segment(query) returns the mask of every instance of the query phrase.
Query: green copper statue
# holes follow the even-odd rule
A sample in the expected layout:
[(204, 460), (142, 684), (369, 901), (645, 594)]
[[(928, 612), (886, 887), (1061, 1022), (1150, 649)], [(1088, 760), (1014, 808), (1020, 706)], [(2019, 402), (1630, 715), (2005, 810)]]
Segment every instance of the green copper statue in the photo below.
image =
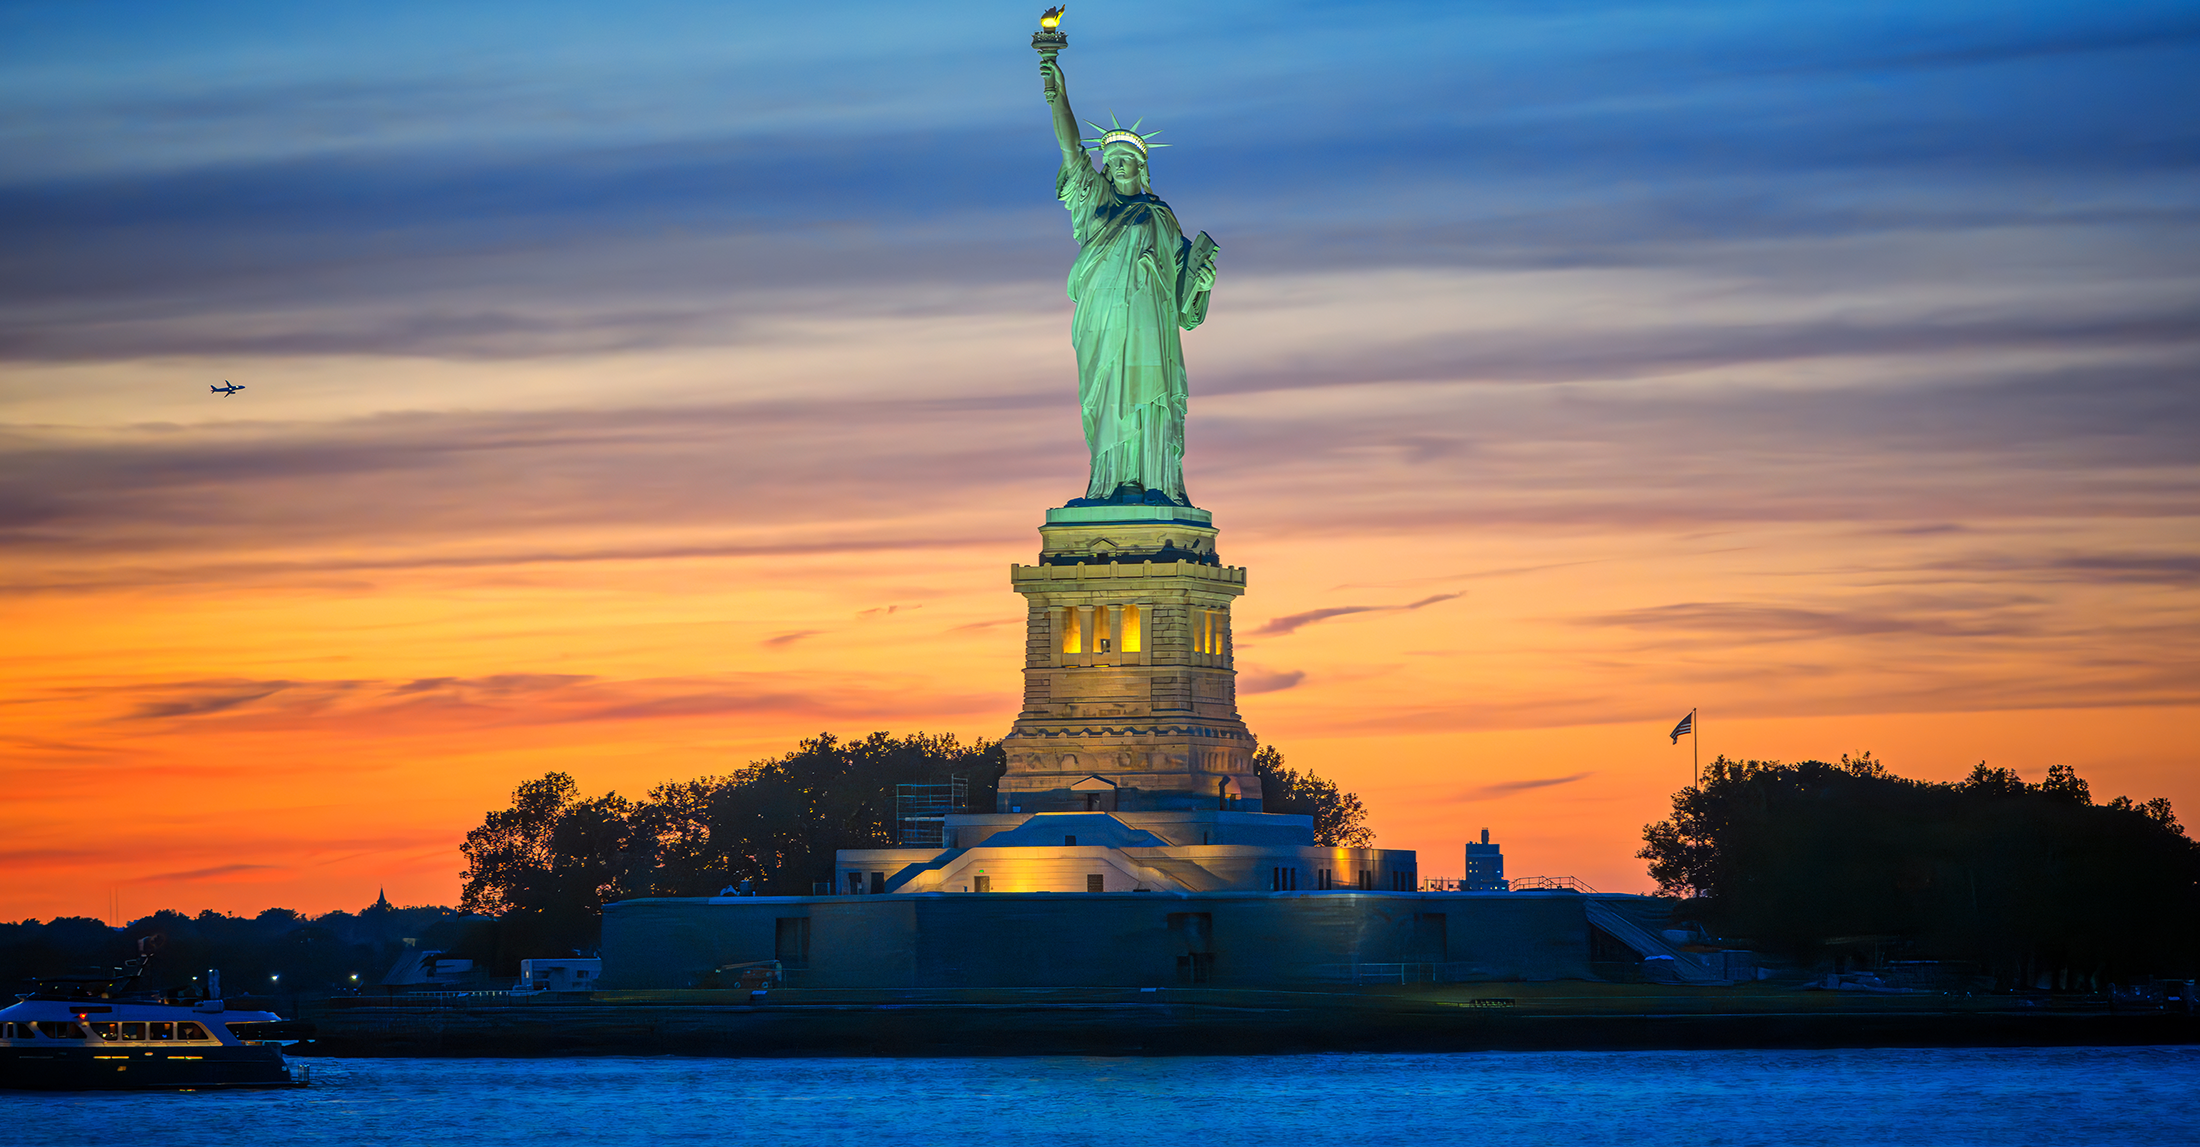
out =
[[(1068, 277), (1067, 292), (1074, 305), (1072, 340), (1077, 356), (1083, 424), (1092, 463), (1084, 502), (1132, 502), (1187, 505), (1182, 462), (1188, 385), (1179, 333), (1204, 321), (1214, 277), (1215, 243), (1202, 231), (1196, 241), (1186, 240), (1170, 207), (1151, 192), (1147, 171), (1148, 137), (1131, 128), (1101, 129), (1097, 140), (1081, 141), (1055, 52), (1041, 49), (1044, 89), (1062, 156), (1056, 193), (1069, 211), (1080, 251)], [(1104, 170), (1096, 170), (1081, 145), (1096, 142)]]

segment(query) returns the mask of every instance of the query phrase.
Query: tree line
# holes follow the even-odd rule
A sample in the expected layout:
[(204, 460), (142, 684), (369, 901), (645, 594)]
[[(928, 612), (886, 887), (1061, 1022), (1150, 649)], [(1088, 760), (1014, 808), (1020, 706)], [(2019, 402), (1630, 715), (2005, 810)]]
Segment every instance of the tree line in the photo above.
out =
[(1672, 816), (1645, 828), (1643, 857), (1664, 894), (1684, 898), (1679, 913), (1741, 943), (1806, 963), (1876, 952), (1967, 964), (2011, 987), (2088, 987), (2155, 976), (2186, 978), (2200, 971), (2200, 847), (2186, 835), (2167, 799), (2093, 801), (2089, 785), (2070, 766), (2054, 765), (2037, 785), (1982, 762), (1962, 782), (1942, 783), (1899, 778), (1868, 753), (1836, 763), (1715, 759), (1700, 784), (1674, 795)]
[[(408, 950), (430, 949), (470, 960), (492, 976), (516, 976), (520, 959), (564, 956), (596, 947), (603, 903), (640, 895), (708, 895), (745, 881), (762, 894), (805, 894), (831, 877), (835, 850), (893, 844), (896, 785), (964, 779), (971, 809), (991, 809), (1006, 760), (997, 742), (961, 743), (952, 736), (874, 734), (846, 742), (823, 733), (782, 756), (755, 762), (728, 775), (662, 784), (638, 802), (613, 793), (584, 798), (570, 775), (554, 772), (519, 785), (508, 808), (489, 812), (460, 846), (467, 863), (461, 907), (395, 907), (382, 900), (356, 913), (337, 911), (314, 916), (274, 907), (250, 917), (162, 910), (118, 927), (78, 916), (0, 924), (0, 984), (25, 988), (31, 976), (112, 973), (151, 939), (159, 949), (147, 976), (151, 986), (189, 988), (211, 968), (222, 969), (225, 993), (233, 997), (379, 990), (379, 981)], [(1271, 811), (1311, 816), (1322, 843), (1363, 846), (1373, 841), (1358, 797), (1309, 772), (1293, 771), (1271, 746), (1255, 756)]]
[[(508, 808), (490, 812), (460, 847), (466, 860), (461, 909), (499, 918), (506, 950), (554, 954), (595, 944), (604, 903), (640, 896), (705, 896), (745, 884), (762, 895), (806, 895), (832, 878), (835, 851), (894, 846), (897, 785), (965, 781), (970, 810), (991, 811), (1007, 761), (998, 741), (961, 742), (952, 735), (874, 733), (845, 741), (823, 732), (782, 756), (760, 760), (729, 774), (658, 785), (638, 802), (613, 793), (583, 798), (573, 777), (557, 771), (519, 785)], [(1281, 753), (1269, 745), (1255, 754), (1267, 811), (1311, 816), (1319, 844), (1365, 847), (1373, 842), (1362, 802), (1327, 779), (1286, 767)]]
[(356, 913), (336, 911), (313, 917), (276, 907), (250, 917), (203, 911), (194, 916), (171, 910), (159, 911), (116, 928), (93, 918), (69, 917), (0, 924), (0, 984), (26, 991), (32, 976), (111, 973), (138, 954), (141, 939), (157, 945), (143, 987), (204, 989), (207, 969), (220, 969), (224, 995), (233, 998), (374, 989), (388, 969), (410, 948), (436, 949), (486, 962), (496, 958), (492, 921), (465, 918), (452, 907), (396, 907), (382, 900)]

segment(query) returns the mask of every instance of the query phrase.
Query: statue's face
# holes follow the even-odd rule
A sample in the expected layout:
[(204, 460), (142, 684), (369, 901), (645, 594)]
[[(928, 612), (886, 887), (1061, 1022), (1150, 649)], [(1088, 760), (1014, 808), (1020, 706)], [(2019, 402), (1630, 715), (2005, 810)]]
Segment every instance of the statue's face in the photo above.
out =
[(1131, 194), (1140, 191), (1143, 180), (1143, 162), (1138, 155), (1127, 147), (1112, 147), (1105, 158), (1108, 176), (1118, 192), (1122, 194)]

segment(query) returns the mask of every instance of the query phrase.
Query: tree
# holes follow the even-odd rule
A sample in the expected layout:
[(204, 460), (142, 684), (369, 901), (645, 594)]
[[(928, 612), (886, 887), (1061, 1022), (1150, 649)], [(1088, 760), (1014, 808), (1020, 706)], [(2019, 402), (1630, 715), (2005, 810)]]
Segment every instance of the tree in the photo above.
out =
[[(396, 907), (383, 903), (356, 915), (339, 911), (311, 917), (277, 907), (246, 918), (204, 910), (194, 917), (170, 910), (157, 911), (117, 929), (95, 920), (58, 919), (48, 923), (0, 924), (0, 986), (12, 989), (27, 977), (113, 969), (138, 952), (140, 941), (152, 940), (157, 953), (147, 968), (144, 986), (191, 991), (206, 988), (205, 970), (220, 969), (226, 995), (237, 997), (271, 991), (278, 974), (283, 991), (370, 988), (407, 949), (406, 938), (449, 950), (454, 909), (443, 907)], [(485, 960), (493, 955), (493, 944), (478, 957)]]
[(515, 789), (511, 808), (487, 813), (483, 824), (468, 833), (460, 849), (467, 858), (461, 909), (502, 918), (508, 944), (500, 943), (499, 964), (535, 955), (561, 955), (574, 948), (593, 946), (603, 903), (635, 894), (650, 869), (650, 839), (636, 831), (634, 804), (612, 793), (583, 801), (571, 776), (555, 771)]
[(997, 743), (982, 740), (966, 746), (951, 734), (894, 736), (876, 731), (863, 739), (844, 741), (824, 732), (781, 757), (755, 762), (733, 774), (658, 786), (640, 811), (639, 820), (653, 840), (659, 862), (651, 884), (659, 895), (707, 895), (746, 879), (768, 894), (809, 894), (816, 883), (831, 881), (836, 850), (893, 846), (896, 786), (907, 783), (942, 783), (960, 775), (968, 785), (970, 807), (990, 810), (1006, 758)]
[(1868, 754), (1838, 763), (1714, 760), (1700, 785), (1675, 794), (1672, 817), (1646, 827), (1642, 856), (1665, 894), (1689, 898), (1682, 911), (1733, 937), (1807, 961), (1841, 950), (1843, 936), (1904, 944), (1921, 957), (1975, 962), (2006, 981), (2031, 986), (2043, 971), (2092, 979), (2192, 973), (2200, 962), (2200, 848), (2184, 835), (2165, 799), (2092, 805), (2088, 785), (2070, 767), (2057, 765), (2039, 785), (2027, 785), (2013, 771), (1980, 765), (1961, 783), (1927, 783), (1894, 776)]
[[(489, 813), (461, 847), (468, 860), (462, 908), (500, 917), (508, 942), (500, 943), (501, 963), (520, 947), (555, 952), (593, 942), (604, 902), (631, 895), (708, 896), (746, 880), (765, 894), (803, 895), (833, 878), (836, 851), (894, 846), (897, 785), (965, 780), (970, 808), (990, 811), (1007, 764), (997, 742), (962, 743), (952, 735), (874, 733), (851, 741), (823, 732), (781, 756), (752, 762), (732, 773), (658, 785), (638, 804), (613, 795), (583, 800), (571, 776), (556, 772), (518, 786), (510, 808)], [(1254, 757), (1268, 811), (1311, 816), (1318, 844), (1366, 848), (1374, 841), (1361, 800), (1325, 779), (1286, 768), (1278, 750), (1266, 746)]]
[(1265, 744), (1253, 755), (1253, 766), (1262, 783), (1263, 809), (1267, 812), (1313, 817), (1315, 843), (1322, 846), (1372, 848), (1375, 833), (1365, 825), (1366, 809), (1356, 794), (1342, 791), (1335, 783), (1307, 771), (1303, 773), (1287, 768), (1280, 750)]

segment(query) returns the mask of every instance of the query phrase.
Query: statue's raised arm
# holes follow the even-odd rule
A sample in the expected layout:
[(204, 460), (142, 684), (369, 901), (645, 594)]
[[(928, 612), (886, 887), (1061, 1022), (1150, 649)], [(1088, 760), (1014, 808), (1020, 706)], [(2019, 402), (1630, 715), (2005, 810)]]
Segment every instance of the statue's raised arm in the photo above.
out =
[(1082, 152), (1077, 123), (1066, 92), (1066, 82), (1058, 62), (1050, 57), (1041, 62), (1044, 97), (1050, 108), (1055, 134), (1065, 159)]
[[(1098, 138), (1082, 140), (1055, 55), (1067, 42), (1047, 26), (1033, 45), (1040, 52), (1043, 89), (1062, 157), (1056, 184), (1057, 196), (1069, 212), (1079, 253), (1068, 277), (1067, 292), (1074, 305), (1071, 339), (1076, 352), (1081, 406), (1091, 465), (1087, 493), (1070, 504), (1131, 503), (1190, 506), (1183, 480), (1184, 432), (1188, 387), (1180, 335), (1205, 320), (1217, 246), (1204, 232), (1188, 240), (1168, 204), (1153, 193), (1147, 168), (1154, 132), (1140, 132), (1138, 123), (1094, 128)], [(1097, 168), (1084, 149), (1088, 142), (1100, 150)]]

